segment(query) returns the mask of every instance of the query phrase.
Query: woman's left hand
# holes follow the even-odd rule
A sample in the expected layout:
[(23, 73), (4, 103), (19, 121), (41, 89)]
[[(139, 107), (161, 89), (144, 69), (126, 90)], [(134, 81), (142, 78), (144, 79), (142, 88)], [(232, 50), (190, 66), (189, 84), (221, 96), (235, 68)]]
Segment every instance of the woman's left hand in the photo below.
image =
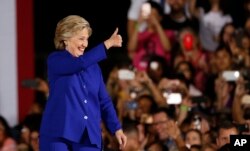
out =
[(127, 142), (127, 138), (125, 134), (124, 135), (123, 130), (119, 129), (121, 130), (117, 130), (115, 133), (116, 138), (118, 141), (119, 145), (119, 149), (122, 150), (125, 148)]

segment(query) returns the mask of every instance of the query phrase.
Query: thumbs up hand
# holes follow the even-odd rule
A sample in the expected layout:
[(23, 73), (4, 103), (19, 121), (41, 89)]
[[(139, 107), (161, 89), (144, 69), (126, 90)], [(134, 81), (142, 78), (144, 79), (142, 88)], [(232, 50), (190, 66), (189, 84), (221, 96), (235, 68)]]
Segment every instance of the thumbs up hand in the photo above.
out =
[(114, 32), (109, 39), (107, 39), (104, 43), (107, 49), (111, 48), (112, 47), (121, 47), (122, 45), (122, 39), (121, 35), (118, 34), (118, 28), (116, 28)]

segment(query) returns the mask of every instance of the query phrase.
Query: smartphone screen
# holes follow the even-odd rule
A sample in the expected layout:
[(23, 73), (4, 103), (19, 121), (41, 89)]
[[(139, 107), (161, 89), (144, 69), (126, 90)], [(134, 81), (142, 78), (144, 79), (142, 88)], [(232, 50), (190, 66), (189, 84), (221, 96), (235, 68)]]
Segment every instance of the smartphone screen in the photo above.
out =
[(167, 100), (167, 104), (180, 104), (182, 101), (182, 95), (179, 93), (170, 93), (169, 95), (168, 93)]
[(225, 71), (222, 73), (222, 77), (227, 81), (235, 81), (239, 78), (240, 74), (240, 72), (238, 71)]
[(121, 69), (119, 70), (118, 71), (118, 78), (121, 80), (133, 80), (135, 77), (135, 73), (133, 71), (126, 69)]
[(143, 3), (141, 8), (141, 12), (144, 19), (147, 19), (151, 12), (151, 4), (146, 2), (147, 3)]
[(150, 64), (150, 69), (155, 70), (157, 70), (159, 66), (159, 63), (155, 61), (152, 61)]
[(135, 101), (131, 101), (127, 102), (126, 108), (129, 110), (135, 110), (138, 106), (137, 102)]

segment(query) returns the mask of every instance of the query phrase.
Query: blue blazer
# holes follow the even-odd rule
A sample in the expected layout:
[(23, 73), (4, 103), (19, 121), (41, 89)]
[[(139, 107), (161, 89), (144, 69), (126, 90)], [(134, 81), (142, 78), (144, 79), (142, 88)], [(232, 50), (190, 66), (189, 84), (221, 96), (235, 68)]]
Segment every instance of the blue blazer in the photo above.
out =
[(104, 44), (102, 43), (85, 53), (79, 57), (74, 57), (67, 51), (58, 51), (50, 54), (47, 60), (48, 68), (48, 78), (50, 89), (48, 100), (44, 112), (40, 132), (39, 134), (54, 137), (62, 137), (75, 142), (80, 142), (85, 129), (87, 130), (89, 139), (91, 143), (101, 147), (101, 121), (103, 121), (110, 132), (114, 134), (119, 129), (121, 129), (121, 125), (117, 117), (117, 115), (111, 99), (106, 90), (106, 88), (98, 62), (106, 58), (106, 50)]

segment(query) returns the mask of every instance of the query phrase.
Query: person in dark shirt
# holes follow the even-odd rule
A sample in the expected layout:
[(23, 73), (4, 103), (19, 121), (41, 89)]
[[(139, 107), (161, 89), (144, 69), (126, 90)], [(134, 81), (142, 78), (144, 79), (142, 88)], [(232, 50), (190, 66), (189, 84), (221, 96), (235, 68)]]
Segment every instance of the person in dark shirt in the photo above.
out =
[(170, 14), (168, 14), (164, 15), (162, 22), (162, 25), (164, 29), (171, 29), (176, 31), (177, 32), (183, 28), (188, 27), (190, 27), (198, 31), (199, 27), (199, 23), (197, 19), (192, 18), (188, 17), (186, 12), (185, 11), (185, 0), (169, 0), (169, 5), (171, 9), (171, 10)]

